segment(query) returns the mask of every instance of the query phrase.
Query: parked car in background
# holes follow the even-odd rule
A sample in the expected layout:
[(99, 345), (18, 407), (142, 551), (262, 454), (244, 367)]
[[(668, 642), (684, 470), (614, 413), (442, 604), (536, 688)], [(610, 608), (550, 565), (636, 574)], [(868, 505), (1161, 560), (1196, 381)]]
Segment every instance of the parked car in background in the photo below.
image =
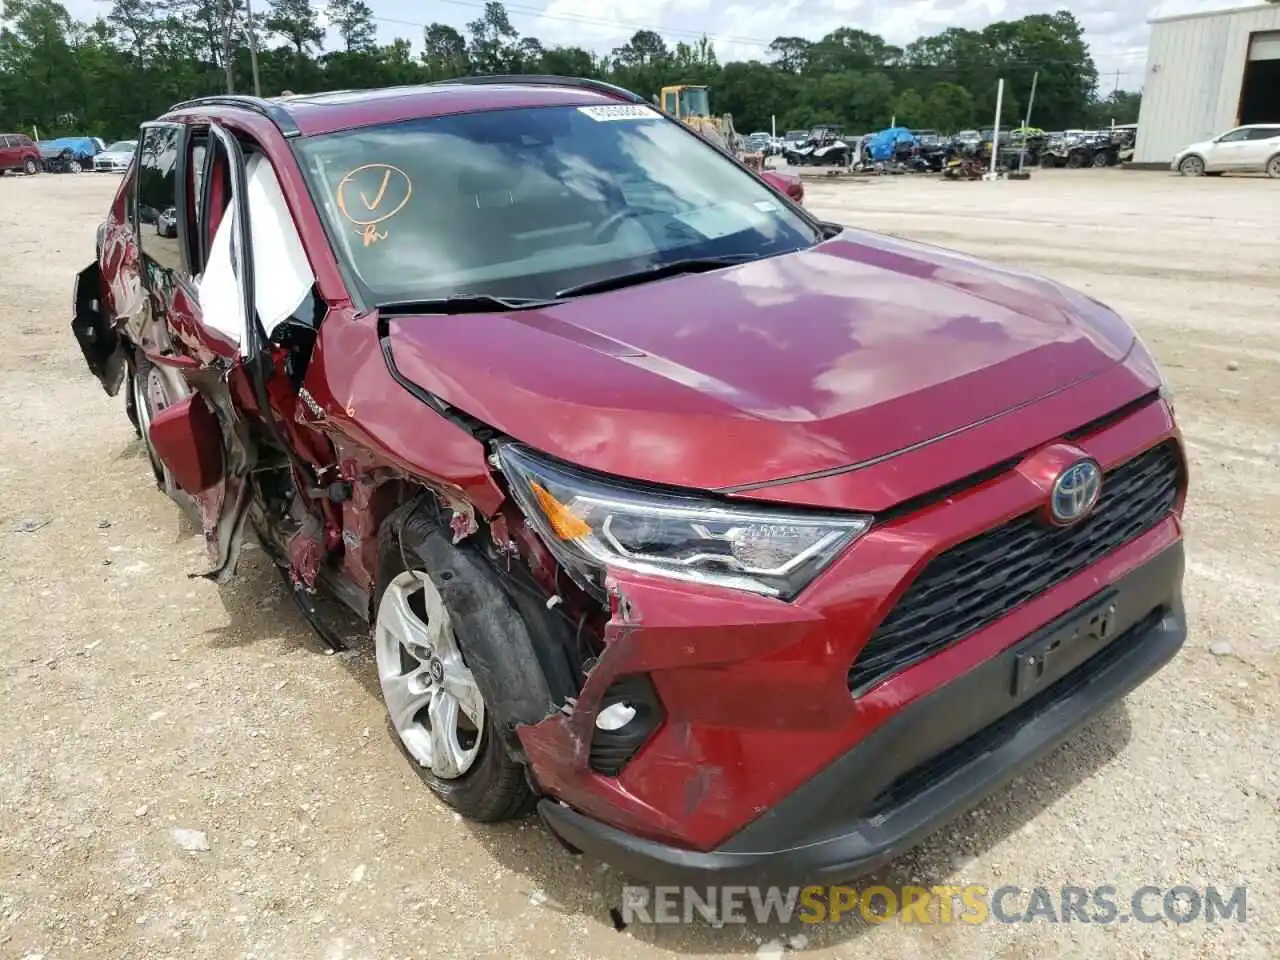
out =
[(93, 159), (93, 171), (98, 172), (108, 172), (123, 173), (128, 169), (133, 160), (137, 145), (137, 140), (123, 140), (111, 144), (103, 151), (97, 154)]
[(29, 175), (40, 172), (43, 166), (40, 148), (32, 139), (21, 133), (0, 133), (0, 174), (11, 171), (23, 172)]
[(1280, 124), (1249, 124), (1236, 128), (1213, 139), (1191, 144), (1179, 151), (1171, 162), (1171, 169), (1184, 176), (1219, 175), (1226, 173), (1265, 173), (1276, 179), (1280, 179)]
[[(536, 806), (563, 844), (660, 884), (839, 882), (873, 869), (974, 805), (1162, 668), (1184, 644), (1182, 515), (1188, 463), (1161, 370), (1129, 324), (1094, 298), (1020, 269), (814, 217), (676, 119), (619, 87), (577, 78), (481, 76), (420, 86), (267, 100), (226, 95), (183, 103), (143, 127), (137, 156), (106, 213), (96, 258), (75, 277), (73, 329), (88, 367), (111, 395), (122, 392), (160, 488), (200, 519), (211, 582), (226, 583), (254, 540), (326, 644), (344, 646), (313, 596), (323, 589), (365, 621), (390, 728), (407, 761), (439, 799), (473, 821), (505, 820)], [(1102, 844), (1117, 824), (1087, 825)]]
[(766, 132), (754, 132), (745, 137), (745, 147), (748, 152), (770, 155), (772, 152), (772, 137)]
[(77, 174), (92, 167), (93, 159), (99, 151), (99, 140), (91, 137), (65, 137), (48, 140), (42, 140), (39, 145), (44, 169), (48, 172)]

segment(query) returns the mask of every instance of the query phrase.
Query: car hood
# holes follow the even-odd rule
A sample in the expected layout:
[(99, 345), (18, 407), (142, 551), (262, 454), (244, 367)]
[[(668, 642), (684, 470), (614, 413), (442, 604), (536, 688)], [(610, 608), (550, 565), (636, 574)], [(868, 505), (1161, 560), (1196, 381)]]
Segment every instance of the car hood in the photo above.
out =
[(387, 322), (391, 357), (401, 376), (466, 413), (542, 451), (586, 467), (632, 478), (701, 489), (722, 488), (802, 475), (873, 460), (963, 429), (1095, 376), (1124, 358), (1135, 338), (1131, 329), (1101, 304), (1045, 280), (937, 248), (847, 229), (837, 237), (804, 251), (507, 314), (394, 317)]

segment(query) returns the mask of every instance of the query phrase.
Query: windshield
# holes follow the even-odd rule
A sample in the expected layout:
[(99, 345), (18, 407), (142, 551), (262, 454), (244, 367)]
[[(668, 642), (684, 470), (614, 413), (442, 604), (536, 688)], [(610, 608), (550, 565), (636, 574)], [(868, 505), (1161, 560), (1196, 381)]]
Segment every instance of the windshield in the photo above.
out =
[(298, 141), (297, 152), (355, 293), (368, 304), (482, 294), (511, 298), (551, 299), (560, 290), (689, 258), (771, 256), (810, 246), (821, 238), (808, 221), (782, 204), (768, 187), (678, 123), (647, 106), (621, 105), (520, 108), (423, 119), (341, 132)]
[(710, 117), (709, 98), (709, 91), (704, 88), (685, 88), (680, 93), (680, 116), (685, 117)]
[(121, 153), (133, 152), (136, 148), (136, 141), (118, 141), (108, 146), (104, 152)]

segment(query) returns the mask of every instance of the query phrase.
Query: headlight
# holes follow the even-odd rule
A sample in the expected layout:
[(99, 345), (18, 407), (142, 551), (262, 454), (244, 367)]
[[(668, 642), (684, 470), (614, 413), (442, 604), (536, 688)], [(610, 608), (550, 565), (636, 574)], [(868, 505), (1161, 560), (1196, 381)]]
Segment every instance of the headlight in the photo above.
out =
[(659, 492), (630, 482), (601, 477), (540, 457), (525, 447), (512, 443), (499, 448), (499, 463), (510, 482), (513, 497), (557, 559), (583, 588), (602, 596), (605, 573), (610, 568), (790, 599), (811, 582), (844, 548), (869, 528), (872, 519), (864, 516), (817, 514), (728, 504), (692, 495)]

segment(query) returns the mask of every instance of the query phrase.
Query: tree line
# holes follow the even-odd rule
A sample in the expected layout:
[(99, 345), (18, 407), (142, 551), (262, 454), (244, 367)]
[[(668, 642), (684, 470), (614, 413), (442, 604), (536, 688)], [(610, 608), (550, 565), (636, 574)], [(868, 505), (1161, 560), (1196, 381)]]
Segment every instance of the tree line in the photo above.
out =
[[(544, 73), (605, 79), (650, 98), (666, 84), (707, 84), (714, 113), (732, 113), (738, 131), (767, 130), (775, 117), (779, 131), (837, 122), (850, 132), (872, 132), (891, 123), (948, 132), (991, 125), (999, 77), (1006, 81), (1001, 124), (1020, 123), (1036, 76), (1033, 125), (1051, 129), (1136, 121), (1140, 94), (1117, 90), (1100, 97), (1097, 71), (1079, 21), (1067, 10), (993, 23), (982, 30), (951, 28), (898, 48), (872, 33), (844, 26), (816, 40), (779, 36), (754, 59), (721, 64), (709, 39), (671, 44), (655, 31), (638, 30), (627, 43), (604, 54), (574, 46), (549, 46), (514, 29), (503, 2), (488, 1), (463, 31), (437, 22), (425, 27), (418, 55), (406, 38), (378, 44), (377, 19), (365, 0), (330, 0), (322, 10), (308, 0), (258, 0), (250, 20), (243, 0), (114, 0), (94, 22), (76, 21), (58, 0), (4, 0), (0, 12), (0, 130), (39, 130), (42, 137), (72, 134), (125, 137), (176, 102), (223, 91), (253, 92), (253, 59), (263, 95), (410, 84), (485, 73)], [(337, 49), (325, 49), (326, 23), (340, 38)]]

